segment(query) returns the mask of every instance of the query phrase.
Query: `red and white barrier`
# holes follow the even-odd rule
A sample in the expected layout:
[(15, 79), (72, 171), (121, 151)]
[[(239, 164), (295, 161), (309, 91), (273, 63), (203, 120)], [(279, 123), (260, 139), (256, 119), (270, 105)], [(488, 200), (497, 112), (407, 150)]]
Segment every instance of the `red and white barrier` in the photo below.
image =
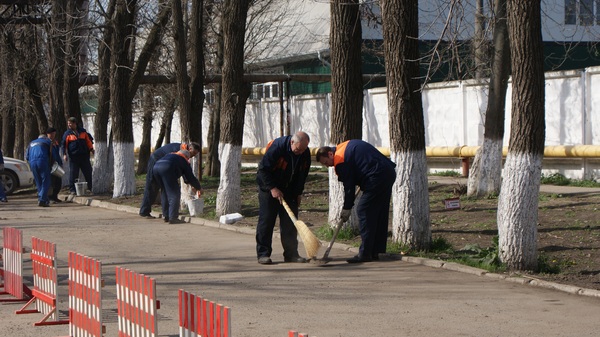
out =
[(309, 337), (308, 334), (299, 333), (296, 331), (290, 330), (288, 333), (288, 337)]
[(22, 272), (23, 266), (23, 254), (22, 231), (11, 227), (3, 227), (3, 267), (4, 291), (0, 293), (0, 295), (10, 294), (15, 298), (5, 299), (0, 299), (0, 302), (17, 302), (28, 301), (31, 296), (31, 291), (23, 283), (23, 276)]
[(158, 336), (156, 312), (160, 305), (156, 298), (156, 285), (154, 279), (142, 274), (139, 274), (120, 267), (116, 267), (116, 277), (119, 337), (143, 337)]
[[(33, 324), (36, 326), (47, 325), (68, 324), (69, 320), (59, 320), (57, 308), (57, 274), (56, 251), (56, 244), (33, 237), (32, 238), (32, 248), (31, 255), (33, 270), (33, 275), (34, 287), (32, 291), (33, 296), (29, 302), (22, 308), (16, 312), (17, 314), (38, 313), (42, 313), (46, 315), (38, 322)], [(26, 308), (35, 302), (36, 306), (36, 310), (26, 310)]]
[(211, 302), (180, 289), (179, 292), (179, 315), (180, 337), (231, 337), (231, 315), (230, 308)]
[(101, 275), (101, 262), (97, 260), (69, 251), (69, 332), (71, 337), (102, 337), (104, 330), (101, 313), (102, 307), (101, 289), (103, 285)]

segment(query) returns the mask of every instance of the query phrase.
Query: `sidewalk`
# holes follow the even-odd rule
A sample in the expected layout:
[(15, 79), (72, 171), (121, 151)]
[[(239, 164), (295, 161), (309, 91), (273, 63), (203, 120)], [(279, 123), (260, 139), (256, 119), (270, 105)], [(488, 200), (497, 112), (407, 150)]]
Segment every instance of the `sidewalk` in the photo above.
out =
[[(354, 255), (351, 248), (336, 244), (329, 255), (335, 259), (323, 268), (312, 264), (284, 264), (279, 239), (274, 239), (273, 265), (263, 266), (256, 262), (254, 231), (196, 218), (183, 225), (167, 225), (160, 219), (149, 220), (139, 217), (135, 208), (115, 205), (81, 197), (74, 198), (79, 203), (61, 203), (49, 208), (37, 207), (34, 199), (29, 197), (13, 197), (8, 204), (0, 205), (0, 227), (9, 226), (21, 229), (26, 246), (30, 247), (31, 235), (56, 243), (59, 260), (59, 308), (64, 315), (68, 307), (67, 288), (67, 255), (71, 250), (103, 262), (103, 314), (108, 336), (117, 336), (115, 274), (115, 267), (120, 266), (155, 278), (161, 307), (159, 311), (159, 336), (178, 336), (177, 289), (183, 289), (232, 308), (232, 336), (285, 336), (291, 328), (318, 337), (339, 336), (564, 336), (597, 336), (600, 323), (594, 313), (600, 311), (600, 292), (566, 287), (561, 292), (551, 288), (560, 286), (523, 278), (504, 279), (501, 275), (487, 274), (480, 270), (450, 263), (414, 258), (354, 265), (347, 264), (344, 259)], [(65, 336), (69, 330), (67, 326), (33, 327), (31, 323), (40, 319), (42, 314), (19, 315), (13, 313), (23, 305), (0, 303), (0, 336)], [(27, 284), (31, 285), (31, 262), (25, 253), (24, 272)]]

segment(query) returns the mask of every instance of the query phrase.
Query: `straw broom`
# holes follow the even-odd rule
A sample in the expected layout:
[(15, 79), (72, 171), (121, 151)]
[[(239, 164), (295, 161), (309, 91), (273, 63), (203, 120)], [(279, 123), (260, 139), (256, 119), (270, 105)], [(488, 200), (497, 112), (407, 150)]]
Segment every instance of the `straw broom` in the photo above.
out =
[(297, 229), (298, 233), (301, 238), (306, 250), (308, 260), (309, 259), (315, 259), (317, 255), (321, 243), (304, 222), (297, 219), (285, 200), (282, 199), (283, 206), (287, 212), (291, 219)]

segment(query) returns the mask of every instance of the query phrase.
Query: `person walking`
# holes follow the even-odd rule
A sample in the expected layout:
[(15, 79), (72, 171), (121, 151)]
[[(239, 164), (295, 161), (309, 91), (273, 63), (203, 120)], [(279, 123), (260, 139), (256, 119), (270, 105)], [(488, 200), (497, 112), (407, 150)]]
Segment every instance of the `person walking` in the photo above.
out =
[(386, 252), (390, 202), (393, 184), (396, 178), (395, 164), (369, 143), (359, 140), (348, 140), (334, 147), (327, 146), (319, 148), (316, 154), (316, 160), (323, 165), (334, 168), (339, 180), (344, 184), (344, 204), (339, 218), (345, 222), (349, 219), (355, 200), (355, 189), (358, 184), (362, 192), (362, 195), (356, 207), (359, 224), (359, 229), (362, 242), (359, 250), (359, 254), (346, 261), (350, 263), (368, 262), (379, 259), (379, 254)]
[(50, 186), (50, 175), (52, 143), (46, 134), (40, 134), (38, 138), (32, 141), (29, 145), (26, 151), (26, 159), (28, 162), (32, 171), (38, 193), (38, 206), (45, 207), (49, 207), (49, 202), (48, 193)]
[[(46, 130), (46, 135), (50, 140), (52, 145), (51, 152), (51, 163), (50, 167), (52, 168), (55, 162), (60, 166), (64, 165), (63, 164), (60, 154), (60, 145), (56, 138), (57, 129), (51, 127)], [(49, 200), (53, 201), (53, 203), (58, 203), (63, 202), (57, 197), (62, 187), (62, 177), (60, 177), (50, 174), (51, 184), (50, 182), (52, 192), (49, 195)]]
[(152, 205), (158, 196), (159, 188), (158, 182), (153, 179), (153, 170), (155, 163), (166, 155), (181, 150), (187, 150), (190, 154), (190, 158), (192, 158), (198, 154), (201, 150), (200, 144), (195, 142), (188, 143), (171, 143), (163, 146), (155, 150), (151, 155), (148, 161), (147, 167), (145, 187), (141, 205), (140, 208), (139, 215), (146, 218), (156, 218), (150, 214)]
[(177, 224), (185, 222), (178, 218), (181, 198), (181, 192), (179, 182), (179, 178), (183, 177), (185, 183), (191, 185), (196, 191), (199, 198), (202, 194), (202, 189), (199, 181), (194, 175), (189, 162), (191, 155), (188, 150), (179, 150), (178, 152), (165, 155), (163, 158), (157, 161), (153, 168), (153, 175), (154, 179), (158, 184), (161, 191), (161, 204), (164, 221), (173, 224)]
[(92, 191), (92, 168), (89, 155), (94, 153), (93, 142), (93, 137), (83, 127), (79, 127), (77, 118), (71, 116), (67, 122), (67, 129), (63, 135), (61, 143), (63, 150), (63, 160), (69, 163), (69, 187), (71, 195), (76, 193), (75, 182), (79, 177), (80, 169), (87, 183), (88, 190)]
[(306, 178), (309, 172), (311, 159), (308, 146), (310, 139), (307, 133), (300, 131), (292, 136), (283, 136), (271, 141), (267, 146), (267, 150), (259, 164), (256, 181), (258, 185), (259, 213), (258, 222), (256, 230), (256, 247), (258, 263), (263, 264), (271, 264), (272, 239), (275, 223), (279, 215), (281, 241), (284, 251), (284, 262), (304, 263), (306, 259), (301, 257), (298, 252), (297, 230), (283, 206), (281, 201), (285, 200), (296, 217), (297, 217)]
[[(0, 176), (0, 202), (5, 202), (9, 201), (7, 199), (6, 193), (4, 188), (3, 179), (2, 180)], [(4, 169), (4, 164), (3, 153), (1, 149), (0, 150), (0, 173), (3, 173), (5, 168)]]

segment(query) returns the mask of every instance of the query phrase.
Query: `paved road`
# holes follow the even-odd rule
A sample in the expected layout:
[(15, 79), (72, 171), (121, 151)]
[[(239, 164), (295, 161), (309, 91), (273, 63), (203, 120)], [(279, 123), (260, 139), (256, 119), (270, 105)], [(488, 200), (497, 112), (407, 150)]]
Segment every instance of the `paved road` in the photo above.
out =
[[(441, 262), (411, 259), (422, 264), (396, 260), (350, 266), (342, 260), (355, 254), (350, 251), (334, 247), (330, 256), (338, 259), (323, 267), (307, 264), (283, 264), (281, 245), (276, 238), (273, 257), (276, 264), (268, 266), (257, 265), (253, 232), (233, 232), (234, 227), (215, 228), (217, 223), (194, 219), (195, 223), (168, 225), (160, 220), (148, 220), (135, 215), (136, 209), (122, 207), (117, 210), (106, 204), (93, 202), (91, 207), (75, 203), (64, 203), (41, 209), (31, 197), (11, 197), (9, 204), (0, 204), (0, 226), (11, 226), (21, 229), (28, 247), (32, 236), (56, 243), (59, 259), (59, 308), (64, 316), (67, 309), (67, 255), (72, 251), (98, 259), (103, 263), (103, 314), (108, 336), (117, 336), (115, 266), (121, 266), (155, 278), (161, 306), (158, 327), (160, 336), (178, 336), (177, 289), (183, 289), (232, 308), (232, 336), (287, 336), (287, 330), (294, 329), (319, 337), (412, 336), (598, 336), (600, 329), (600, 297), (576, 295), (561, 291), (528, 285), (525, 279), (504, 280), (497, 276), (480, 276), (481, 271), (448, 264), (443, 268), (427, 266)], [(41, 314), (15, 315), (21, 304), (0, 303), (0, 337), (65, 336), (68, 332), (67, 326), (32, 327), (32, 323), (42, 318)], [(31, 265), (26, 253), (25, 269), (26, 283), (31, 284)], [(452, 267), (470, 272), (454, 271)]]

